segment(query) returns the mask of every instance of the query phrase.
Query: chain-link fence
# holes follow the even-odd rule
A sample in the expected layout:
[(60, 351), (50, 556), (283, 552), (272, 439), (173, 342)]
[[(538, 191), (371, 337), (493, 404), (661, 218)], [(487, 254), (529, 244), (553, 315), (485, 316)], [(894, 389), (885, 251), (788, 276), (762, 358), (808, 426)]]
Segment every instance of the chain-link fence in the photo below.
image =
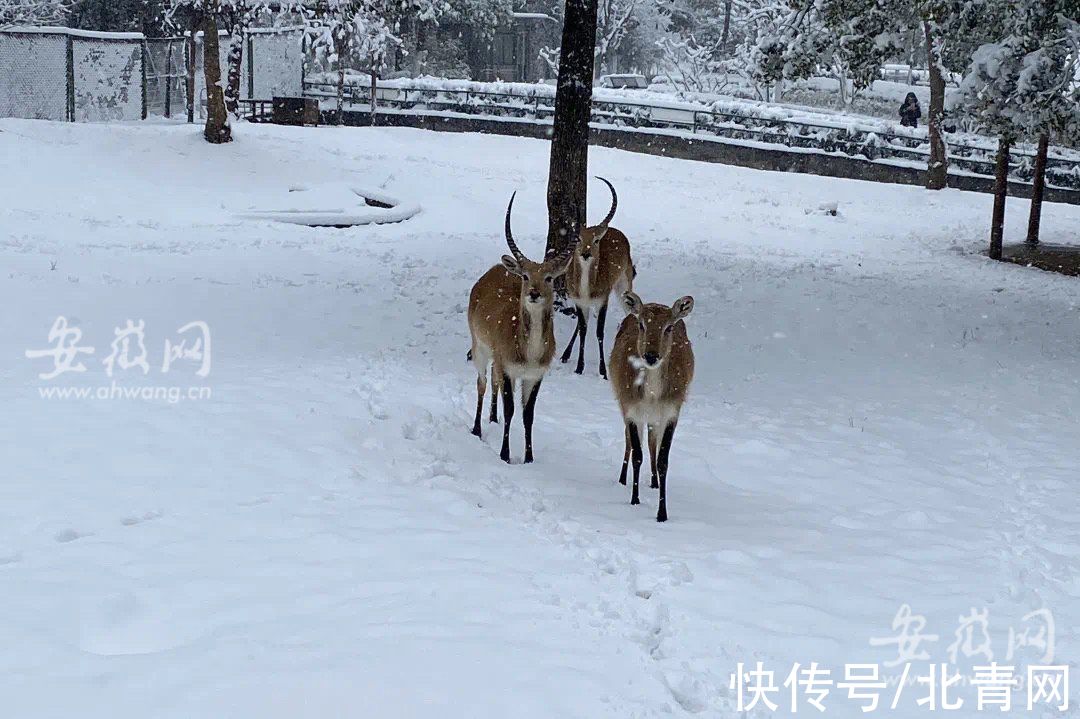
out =
[[(150, 114), (168, 117), (190, 113), (198, 118), (205, 117), (206, 92), (202, 57), (202, 35), (197, 33), (194, 44), (187, 38), (146, 39), (139, 33), (104, 33), (58, 28), (17, 28), (0, 31), (0, 117), (78, 121), (137, 120)], [(303, 91), (303, 33), (301, 28), (252, 29), (243, 37), (245, 58), (241, 68), (240, 99), (270, 100), (275, 96), (301, 96)], [(227, 78), (229, 37), (222, 32), (220, 59), (223, 82)], [(188, 98), (188, 67), (194, 68), (194, 98)]]
[(165, 117), (180, 116), (184, 114), (187, 103), (187, 43), (185, 38), (165, 38), (146, 40), (147, 71), (146, 80), (148, 114)]
[(14, 117), (32, 119), (64, 120), (72, 118), (72, 108), (69, 77), (70, 39), (66, 34), (28, 31), (0, 33), (0, 117)]
[(145, 75), (146, 68), (143, 38), (139, 35), (125, 37), (103, 36), (91, 37), (71, 36), (70, 41), (73, 120), (84, 122), (135, 120), (146, 118)]
[[(240, 99), (270, 100), (274, 97), (300, 97), (303, 92), (303, 32), (301, 28), (260, 28), (248, 30), (244, 39), (244, 60), (241, 66)], [(206, 95), (205, 76), (203, 72), (203, 33), (197, 33), (195, 43), (195, 95), (197, 102), (196, 117), (205, 118)], [(225, 32), (221, 32), (219, 57), (222, 81), (228, 81), (228, 58), (231, 39)]]

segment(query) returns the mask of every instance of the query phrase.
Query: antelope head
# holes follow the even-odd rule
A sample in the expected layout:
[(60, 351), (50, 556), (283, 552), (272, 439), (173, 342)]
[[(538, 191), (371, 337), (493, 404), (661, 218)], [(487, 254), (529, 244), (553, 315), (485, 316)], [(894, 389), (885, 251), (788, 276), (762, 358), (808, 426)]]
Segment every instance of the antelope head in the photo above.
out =
[(610, 210), (604, 220), (597, 226), (585, 228), (580, 232), (580, 239), (574, 255), (583, 267), (587, 268), (598, 262), (601, 249), (601, 242), (607, 232), (609, 225), (615, 214), (618, 204), (618, 198), (614, 187), (609, 181), (601, 177), (596, 177), (608, 186), (612, 196), (612, 202)]
[(528, 259), (518, 247), (512, 235), (511, 226), (511, 212), (516, 192), (509, 201), (505, 222), (505, 237), (511, 254), (502, 256), (502, 265), (509, 272), (521, 278), (521, 303), (524, 308), (549, 308), (553, 301), (553, 292), (555, 280), (566, 272), (574, 249), (572, 245), (539, 263)]
[(638, 324), (637, 345), (636, 350), (644, 369), (650, 370), (660, 367), (670, 354), (677, 323), (691, 313), (695, 300), (690, 296), (685, 296), (679, 299), (670, 307), (655, 303), (643, 304), (639, 296), (632, 292), (626, 292), (622, 298), (624, 307), (628, 313), (636, 317)]

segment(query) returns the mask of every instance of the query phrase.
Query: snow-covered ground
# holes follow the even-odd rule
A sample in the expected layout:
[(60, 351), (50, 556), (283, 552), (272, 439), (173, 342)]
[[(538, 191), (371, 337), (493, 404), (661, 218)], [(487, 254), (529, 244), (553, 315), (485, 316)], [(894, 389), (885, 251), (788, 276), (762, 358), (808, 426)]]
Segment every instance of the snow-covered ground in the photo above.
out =
[[(986, 611), (992, 657), (1022, 672), (1046, 652), (1008, 644), (1053, 620), (1054, 663), (1080, 658), (1080, 521), (1076, 517), (1079, 287), (1076, 280), (983, 259), (990, 196), (757, 171), (593, 148), (590, 169), (616, 183), (621, 201), (615, 224), (630, 237), (639, 274), (634, 288), (648, 302), (695, 296), (689, 325), (698, 371), (672, 450), (668, 524), (656, 524), (653, 491), (635, 508), (617, 479), (624, 437), (609, 386), (596, 376), (595, 342), (590, 335), (585, 377), (557, 364), (539, 395), (533, 465), (500, 463), (498, 427), (486, 424), (483, 442), (468, 434), (476, 395), (464, 311), (470, 284), (505, 252), (501, 226), (506, 200), (518, 189), (513, 226), (523, 250), (541, 253), (548, 145), (542, 141), (400, 129), (305, 129), (240, 125), (231, 146), (210, 147), (194, 127), (158, 124), (100, 126), (1, 121), (0, 210), (3, 480), (0, 484), (0, 705), (9, 717), (573, 717), (736, 716), (729, 676), (739, 663), (764, 662), (780, 687), (794, 663), (819, 662), (842, 681), (845, 663), (872, 662), (896, 678), (901, 605), (926, 622), (911, 678), (949, 657), (962, 616)], [(406, 223), (335, 230), (239, 219), (292, 187), (336, 184), (381, 190), (424, 210)], [(48, 387), (110, 387), (205, 387), (213, 396), (189, 400), (42, 398)], [(49, 333), (59, 315), (82, 333), (84, 373), (39, 379), (53, 369)], [(102, 364), (128, 319), (145, 322), (146, 369)], [(201, 334), (194, 321), (205, 322), (213, 343), (208, 377), (190, 357), (162, 369), (164, 347)], [(1047, 205), (1044, 239), (1070, 241), (1080, 226), (1080, 207)], [(987, 660), (978, 623), (956, 660), (963, 672)], [(924, 685), (905, 687), (893, 716), (923, 716)], [(836, 687), (826, 699), (827, 716), (862, 716), (859, 705)], [(1010, 199), (1007, 240), (1022, 238), (1027, 203)], [(976, 715), (974, 689), (965, 686), (955, 717)], [(597, 182), (589, 215), (599, 218), (608, 196)], [(791, 698), (783, 687), (771, 697), (786, 712)], [(557, 336), (565, 343), (572, 323), (560, 315)], [(513, 456), (522, 457), (521, 427), (514, 427)], [(609, 345), (623, 312), (615, 309), (608, 325)], [(835, 218), (818, 208), (838, 201)]]

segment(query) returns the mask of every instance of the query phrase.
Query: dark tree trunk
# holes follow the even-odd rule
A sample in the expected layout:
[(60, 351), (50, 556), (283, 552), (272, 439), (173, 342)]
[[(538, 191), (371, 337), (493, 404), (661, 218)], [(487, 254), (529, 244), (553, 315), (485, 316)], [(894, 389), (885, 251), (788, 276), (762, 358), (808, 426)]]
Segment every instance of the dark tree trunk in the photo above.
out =
[(1038, 246), (1041, 220), (1041, 213), (1045, 182), (1045, 173), (1047, 161), (1049, 138), (1047, 133), (1039, 136), (1037, 153), (1035, 163), (1029, 219), (1026, 241), (1027, 245), (1033, 247)]
[(336, 124), (340, 126), (344, 124), (343, 108), (344, 102), (344, 93), (346, 69), (346, 62), (345, 53), (347, 47), (344, 41), (339, 39), (335, 41), (335, 47), (338, 59), (337, 109), (336, 118)]
[(186, 83), (187, 105), (187, 123), (194, 123), (196, 99), (195, 95), (196, 51), (196, 35), (200, 24), (196, 15), (192, 14), (190, 25), (190, 34), (187, 40), (187, 72)]
[(224, 91), (221, 84), (220, 53), (217, 23), (212, 9), (204, 14), (202, 26), (203, 26), (204, 72), (207, 97), (207, 117), (204, 134), (207, 141), (215, 144), (226, 143), (232, 140), (230, 123), (224, 99)]
[(942, 123), (944, 114), (945, 82), (940, 62), (940, 57), (929, 21), (924, 19), (923, 25), (927, 46), (930, 89), (930, 103), (928, 115), (928, 136), (930, 148), (926, 185), (927, 189), (944, 189), (947, 185), (948, 165), (946, 147), (943, 137)]
[(585, 221), (588, 161), (589, 122), (591, 110), (592, 84), (597, 18), (597, 0), (566, 0), (550, 157), (547, 199), (549, 215), (549, 228), (546, 251), (549, 255), (560, 250), (568, 243), (577, 239)]
[(234, 117), (238, 116), (239, 102), (241, 91), (242, 66), (244, 51), (244, 28), (239, 16), (242, 10), (238, 8), (235, 12), (237, 16), (231, 24), (230, 31), (230, 45), (227, 65), (228, 65), (227, 85), (225, 95), (226, 108)]
[(728, 43), (732, 10), (732, 0), (725, 0), (725, 10), (721, 42), (721, 51), (724, 56), (729, 56)]
[(373, 55), (371, 59), (370, 78), (370, 94), (371, 98), (370, 103), (370, 125), (375, 127), (376, 121), (377, 97), (377, 80), (379, 68), (378, 58)]
[(991, 232), (989, 255), (991, 259), (1000, 260), (1002, 256), (1003, 237), (1007, 192), (1007, 188), (1010, 148), (1011, 143), (1009, 138), (1002, 136), (999, 140), (995, 171), (994, 199)]

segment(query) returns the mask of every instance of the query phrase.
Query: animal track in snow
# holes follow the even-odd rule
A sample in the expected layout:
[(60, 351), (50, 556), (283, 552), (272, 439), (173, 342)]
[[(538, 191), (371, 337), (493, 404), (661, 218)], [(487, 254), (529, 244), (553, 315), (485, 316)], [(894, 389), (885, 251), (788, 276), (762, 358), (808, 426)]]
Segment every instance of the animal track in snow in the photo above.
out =
[(134, 526), (147, 521), (151, 521), (159, 518), (162, 516), (162, 512), (158, 511), (148, 511), (140, 515), (133, 515), (125, 517), (120, 521), (123, 526)]
[(91, 536), (90, 533), (82, 533), (73, 529), (69, 528), (56, 533), (54, 536), (55, 541), (59, 543), (67, 543), (89, 536)]

